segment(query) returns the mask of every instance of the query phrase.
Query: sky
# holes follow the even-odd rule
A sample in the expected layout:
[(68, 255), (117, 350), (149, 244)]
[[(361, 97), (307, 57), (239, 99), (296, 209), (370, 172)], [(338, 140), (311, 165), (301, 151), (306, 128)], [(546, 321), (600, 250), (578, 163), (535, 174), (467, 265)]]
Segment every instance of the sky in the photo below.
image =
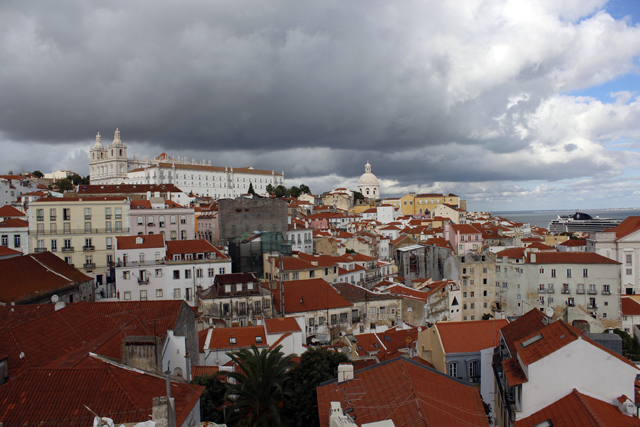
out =
[(354, 190), (368, 160), (380, 182), (383, 198), (412, 192), (454, 193), (467, 200), (468, 210), (574, 209), (640, 207), (640, 1), (633, 0), (489, 0), (424, 1), (328, 0), (301, 2), (296, 0), (136, 1), (43, 1), (7, 0), (0, 2), (0, 172), (71, 170), (84, 175), (89, 173), (88, 151), (99, 131), (108, 144), (117, 126), (130, 154), (154, 157), (163, 152), (173, 156), (210, 160), (213, 165), (284, 171), (287, 186), (307, 184), (315, 194), (345, 185)]

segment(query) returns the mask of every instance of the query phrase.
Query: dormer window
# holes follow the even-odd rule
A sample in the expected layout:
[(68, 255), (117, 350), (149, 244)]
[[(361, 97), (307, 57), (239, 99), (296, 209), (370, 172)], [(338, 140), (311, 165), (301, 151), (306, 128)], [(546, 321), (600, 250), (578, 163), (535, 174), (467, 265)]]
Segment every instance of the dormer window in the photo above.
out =
[(179, 254), (174, 254), (173, 256), (173, 260), (176, 261), (180, 261), (181, 259), (181, 255)]
[(263, 342), (262, 337), (263, 336), (256, 336), (255, 338), (255, 342), (257, 343), (261, 343)]
[(136, 244), (139, 245), (143, 243), (144, 239), (141, 237), (137, 237), (136, 240)]
[(191, 260), (193, 259), (193, 255), (191, 254), (186, 254), (185, 257), (186, 260)]
[(229, 340), (229, 344), (233, 345), (237, 344), (237, 338), (233, 337), (230, 337)]

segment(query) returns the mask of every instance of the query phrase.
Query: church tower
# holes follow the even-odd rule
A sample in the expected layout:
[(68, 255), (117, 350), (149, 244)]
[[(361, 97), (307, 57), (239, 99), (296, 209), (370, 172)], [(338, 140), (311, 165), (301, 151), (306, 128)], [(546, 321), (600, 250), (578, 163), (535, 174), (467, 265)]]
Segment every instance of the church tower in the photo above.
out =
[(117, 128), (112, 142), (106, 149), (102, 144), (100, 133), (96, 137), (96, 141), (90, 150), (90, 174), (91, 184), (121, 184), (126, 180), (128, 171), (127, 162), (127, 146), (121, 141), (120, 132)]
[(102, 179), (105, 175), (105, 166), (107, 159), (107, 152), (103, 145), (100, 133), (96, 135), (95, 143), (90, 150), (90, 175), (91, 183), (96, 183)]

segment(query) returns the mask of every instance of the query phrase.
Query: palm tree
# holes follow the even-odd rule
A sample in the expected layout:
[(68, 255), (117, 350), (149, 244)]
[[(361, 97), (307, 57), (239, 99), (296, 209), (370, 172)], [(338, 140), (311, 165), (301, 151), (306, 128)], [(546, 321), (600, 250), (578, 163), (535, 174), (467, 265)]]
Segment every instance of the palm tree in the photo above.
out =
[(287, 386), (291, 376), (289, 372), (295, 364), (292, 360), (296, 355), (285, 356), (281, 351), (282, 345), (272, 349), (264, 349), (260, 350), (253, 344), (251, 350), (245, 349), (229, 354), (238, 367), (237, 372), (225, 372), (224, 374), (235, 380), (235, 384), (231, 385), (225, 394), (225, 398), (229, 398), (233, 402), (229, 418), (240, 420), (242, 425), (259, 426), (278, 426), (282, 425), (279, 412), (284, 398), (288, 393)]

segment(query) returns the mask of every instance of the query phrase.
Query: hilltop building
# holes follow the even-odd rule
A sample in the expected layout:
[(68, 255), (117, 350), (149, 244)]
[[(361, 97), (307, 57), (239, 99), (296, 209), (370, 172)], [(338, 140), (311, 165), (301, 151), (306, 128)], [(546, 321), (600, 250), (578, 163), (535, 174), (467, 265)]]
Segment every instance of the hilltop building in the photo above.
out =
[(247, 193), (251, 184), (257, 193), (267, 195), (266, 189), (269, 184), (275, 187), (284, 183), (284, 172), (280, 174), (273, 171), (259, 170), (249, 167), (240, 168), (212, 166), (210, 161), (189, 161), (185, 158), (173, 158), (164, 153), (153, 159), (148, 158), (140, 159), (135, 156), (129, 160), (127, 153), (127, 146), (121, 140), (120, 131), (116, 129), (113, 142), (107, 147), (103, 146), (101, 135), (97, 134), (95, 143), (90, 150), (90, 168), (91, 184), (173, 184), (186, 193), (217, 198), (233, 198)]
[(360, 178), (357, 185), (358, 192), (362, 194), (368, 199), (380, 200), (380, 187), (379, 182), (377, 178), (371, 171), (371, 166), (368, 161), (365, 166), (365, 172)]

